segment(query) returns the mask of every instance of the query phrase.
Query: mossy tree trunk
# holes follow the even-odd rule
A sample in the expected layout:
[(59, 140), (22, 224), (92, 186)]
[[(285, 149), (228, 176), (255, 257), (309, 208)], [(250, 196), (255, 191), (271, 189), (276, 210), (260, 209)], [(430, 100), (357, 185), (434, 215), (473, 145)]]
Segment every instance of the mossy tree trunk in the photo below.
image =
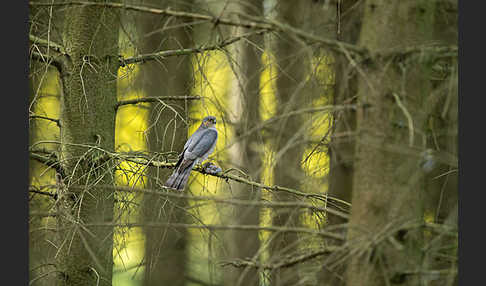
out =
[(118, 21), (114, 11), (109, 8), (73, 6), (66, 10), (63, 42), (70, 59), (69, 63), (61, 73), (63, 92), (61, 98), (61, 149), (60, 156), (66, 177), (59, 182), (58, 223), (58, 242), (57, 265), (59, 285), (111, 285), (113, 262), (113, 227), (90, 225), (92, 224), (113, 222), (114, 195), (110, 190), (96, 187), (100, 184), (112, 184), (114, 171), (113, 162), (103, 160), (103, 153), (86, 145), (95, 146), (113, 152), (115, 136), (115, 112), (118, 59)]
[[(357, 111), (357, 135), (353, 183), (352, 208), (348, 233), (348, 241), (353, 249), (357, 250), (351, 258), (347, 270), (347, 285), (388, 285), (392, 283), (399, 283), (403, 285), (418, 285), (421, 276), (412, 273), (420, 269), (423, 257), (421, 249), (423, 242), (422, 229), (411, 227), (423, 223), (423, 210), (424, 190), (423, 171), (419, 168), (420, 152), (424, 148), (419, 131), (423, 129), (425, 121), (423, 104), (431, 90), (427, 57), (391, 58), (380, 58), (374, 57), (362, 71), (358, 84), (358, 102), (365, 105)], [(434, 18), (434, 1), (386, 1), (366, 1), (359, 44), (373, 52), (394, 48), (400, 48), (425, 44), (431, 37)]]

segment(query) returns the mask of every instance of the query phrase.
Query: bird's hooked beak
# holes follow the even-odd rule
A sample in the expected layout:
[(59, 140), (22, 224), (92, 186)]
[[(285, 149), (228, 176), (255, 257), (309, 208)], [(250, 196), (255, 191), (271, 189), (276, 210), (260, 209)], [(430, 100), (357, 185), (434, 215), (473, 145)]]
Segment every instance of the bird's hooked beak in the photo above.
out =
[(210, 127), (214, 126), (216, 122), (212, 120), (208, 120), (204, 122), (203, 121), (203, 125), (206, 127)]

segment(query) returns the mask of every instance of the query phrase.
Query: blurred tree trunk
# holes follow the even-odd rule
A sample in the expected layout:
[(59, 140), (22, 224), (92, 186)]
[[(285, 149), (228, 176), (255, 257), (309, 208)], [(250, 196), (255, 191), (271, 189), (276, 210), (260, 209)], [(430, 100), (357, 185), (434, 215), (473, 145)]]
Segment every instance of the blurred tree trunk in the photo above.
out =
[[(260, 77), (262, 65), (263, 35), (255, 35), (247, 38), (247, 40), (236, 43), (234, 53), (238, 64), (235, 71), (236, 77), (234, 81), (234, 87), (230, 94), (232, 112), (229, 112), (235, 124), (235, 134), (243, 134), (260, 123)], [(232, 165), (237, 168), (244, 171), (253, 181), (260, 181), (262, 169), (263, 140), (259, 133), (255, 132), (233, 145), (229, 151)], [(225, 236), (227, 242), (227, 259), (252, 259), (259, 260), (258, 252), (260, 247), (259, 235), (258, 231), (227, 231)], [(254, 267), (245, 268), (226, 268), (223, 273), (224, 285), (260, 285), (259, 273)], [(227, 223), (233, 225), (260, 225), (260, 209), (256, 206), (234, 206), (231, 210)], [(231, 184), (231, 192), (237, 199), (259, 201), (261, 196), (260, 190), (243, 184)], [(259, 17), (263, 16), (263, 0), (252, 0), (238, 6), (239, 12)], [(248, 29), (238, 28), (236, 34), (249, 33)]]
[[(434, 88), (427, 103), (427, 113), (428, 117), (427, 128), (427, 138), (428, 148), (435, 150), (436, 153), (444, 152), (457, 157), (458, 111), (458, 73), (457, 59), (451, 58), (447, 58), (436, 61), (433, 76), (433, 84)], [(449, 211), (453, 210), (457, 202), (457, 182), (458, 172), (451, 172), (451, 166), (444, 164), (438, 164), (436, 168), (430, 172), (427, 177), (427, 208), (430, 212), (435, 214), (435, 218), (436, 222), (441, 223), (449, 216)], [(458, 34), (457, 27), (457, 3), (445, 2), (438, 2), (435, 12), (434, 41), (444, 45), (457, 45)]]
[[(50, 267), (44, 267), (41, 265), (47, 265), (49, 260), (48, 256), (49, 244), (46, 245), (45, 240), (45, 236), (46, 232), (34, 232), (29, 234), (29, 275), (31, 281), (38, 277), (40, 277), (51, 270)], [(47, 200), (49, 203), (51, 198), (45, 198), (36, 194), (29, 194), (29, 212), (33, 213), (37, 212), (41, 214), (43, 205)], [(32, 146), (33, 143), (37, 141), (38, 124), (35, 123), (37, 119), (33, 118), (29, 120), (29, 146)], [(35, 178), (35, 171), (39, 169), (43, 165), (33, 159), (29, 159), (29, 172), (28, 176), (29, 182), (29, 186), (33, 185)], [(29, 79), (29, 106), (33, 105), (36, 87), (38, 86), (38, 82), (33, 77)], [(43, 226), (42, 217), (29, 217), (29, 230), (41, 228)], [(33, 286), (48, 285), (48, 282), (53, 283), (53, 275), (49, 275), (43, 279), (39, 279)], [(35, 71), (38, 69), (40, 65), (33, 62), (31, 62), (30, 72)], [(36, 108), (32, 108), (29, 112), (34, 112)]]
[[(55, 284), (56, 278), (54, 270), (54, 256), (57, 250), (51, 242), (52, 231), (34, 231), (29, 233), (29, 276), (33, 286), (50, 285)], [(29, 61), (29, 115), (53, 116), (47, 113), (41, 103), (45, 97), (51, 97), (56, 96), (56, 100), (59, 100), (60, 93), (52, 94), (41, 94), (41, 85), (46, 86), (52, 77), (59, 77), (56, 68), (48, 64), (35, 61)], [(29, 35), (57, 42), (61, 42), (59, 34), (54, 32), (62, 22), (62, 13), (47, 8), (29, 7)], [(29, 147), (42, 140), (59, 140), (59, 129), (55, 129), (56, 133), (52, 134), (44, 127), (51, 126), (59, 127), (53, 122), (38, 118), (29, 118)], [(46, 166), (38, 161), (29, 159), (29, 186), (38, 186), (43, 179), (54, 179), (55, 171), (51, 169), (45, 172)], [(54, 202), (53, 197), (30, 192), (29, 197), (29, 213), (44, 214), (46, 209), (51, 208)], [(47, 228), (55, 225), (55, 217), (46, 218), (42, 215), (34, 215), (29, 217), (29, 230)], [(42, 145), (47, 150), (57, 150), (58, 145)], [(33, 47), (31, 51), (37, 51)]]
[[(354, 137), (348, 134), (355, 130), (356, 126), (356, 115), (354, 110), (348, 109), (334, 113), (332, 135), (329, 155), (330, 157), (330, 170), (329, 189), (328, 193), (332, 196), (348, 202), (351, 201), (353, 170), (354, 145)], [(351, 104), (356, 102), (357, 78), (356, 72), (349, 64), (349, 60), (341, 53), (335, 53), (335, 84), (333, 105)], [(358, 4), (358, 0), (352, 1), (343, 1), (340, 10), (346, 12), (342, 18), (336, 20), (340, 22), (340, 35), (339, 40), (351, 44), (356, 44), (359, 36), (359, 29), (361, 25), (362, 9), (363, 5)], [(328, 225), (344, 223), (345, 222), (342, 218), (331, 216), (328, 219)]]
[[(145, 268), (143, 285), (184, 285), (186, 270), (186, 249), (188, 234), (186, 229), (175, 229), (170, 227), (152, 228), (144, 228), (145, 238)], [(192, 81), (191, 62), (191, 56), (172, 57), (159, 61), (147, 62), (140, 66), (140, 72), (137, 85), (144, 91), (145, 96), (151, 97), (168, 96), (185, 96), (190, 94)], [(191, 30), (188, 25), (177, 28), (171, 28), (188, 22), (178, 18), (164, 17), (142, 13), (139, 20), (141, 26), (139, 34), (142, 38), (142, 53), (151, 53), (162, 50), (171, 50), (191, 47)], [(171, 152), (180, 153), (187, 139), (187, 127), (183, 121), (176, 117), (173, 111), (158, 103), (150, 103), (150, 111), (148, 137), (148, 147), (151, 152)], [(185, 219), (186, 200), (173, 198), (169, 199), (155, 195), (146, 195), (143, 200), (142, 219), (147, 222), (184, 223)], [(148, 183), (150, 188), (159, 190), (173, 170), (149, 168), (148, 173), (149, 179)], [(187, 11), (192, 2), (186, 1), (175, 3), (171, 1), (151, 1), (143, 3), (160, 8), (170, 7), (176, 10)], [(188, 102), (180, 101), (169, 102), (182, 117), (187, 118)]]
[[(426, 105), (428, 109), (427, 136), (428, 149), (432, 150), (433, 160), (437, 161), (434, 168), (426, 175), (426, 212), (429, 220), (433, 219), (435, 223), (445, 224), (457, 231), (458, 185), (458, 168), (440, 162), (436, 157), (440, 157), (441, 152), (457, 158), (458, 153), (458, 71), (457, 58), (444, 58), (436, 61), (433, 76), (433, 83), (434, 89), (431, 94)], [(436, 269), (451, 269), (451, 274), (433, 278), (431, 285), (457, 285), (457, 256), (458, 237), (453, 235), (444, 235), (437, 241), (427, 248), (424, 266), (429, 270)], [(457, 17), (457, 2), (441, 1), (436, 4), (434, 30), (434, 40), (443, 45), (457, 45), (458, 34)]]
[[(330, 167), (328, 195), (350, 203), (351, 199), (353, 180), (355, 138), (352, 134), (356, 128), (356, 110), (348, 109), (333, 113), (333, 119), (331, 141), (329, 148)], [(340, 41), (352, 44), (357, 44), (359, 37), (363, 8), (363, 2), (358, 0), (353, 0), (349, 1), (336, 1), (335, 5), (331, 5), (337, 9), (333, 10), (336, 16), (334, 25), (335, 29), (334, 37)], [(357, 74), (355, 69), (349, 64), (349, 60), (341, 53), (334, 53), (334, 64), (335, 82), (333, 100), (333, 105), (343, 105), (356, 103), (357, 85)], [(323, 269), (319, 274), (319, 280), (324, 282), (324, 285), (340, 285), (344, 284), (343, 275), (345, 267), (341, 263), (331, 269), (328, 265), (328, 258), (327, 255), (324, 259)], [(347, 219), (332, 215), (328, 215), (326, 222), (326, 227), (347, 223)], [(349, 207), (333, 201), (333, 207), (345, 212), (349, 212)], [(342, 242), (330, 239), (325, 240), (326, 245), (334, 245)], [(343, 236), (346, 229), (342, 228)]]
[[(276, 40), (274, 51), (278, 75), (276, 82), (277, 108), (276, 114), (281, 115), (300, 108), (305, 105), (305, 96), (301, 93), (305, 83), (307, 68), (307, 54), (303, 52), (305, 44), (282, 32)], [(275, 184), (291, 188), (300, 189), (304, 175), (301, 164), (304, 150), (302, 143), (295, 143), (297, 134), (303, 134), (302, 125), (303, 121), (300, 115), (286, 117), (278, 121), (274, 127), (273, 142), (277, 155), (273, 169), (273, 176)], [(286, 0), (277, 2), (277, 16), (278, 20), (291, 26), (300, 28), (304, 26), (309, 10), (310, 1), (294, 1)], [(298, 236), (294, 233), (276, 233), (271, 239), (269, 250), (269, 263), (279, 262), (284, 257), (298, 250)], [(298, 266), (284, 268), (273, 271), (270, 277), (272, 286), (295, 285), (299, 282)], [(299, 210), (291, 209), (277, 209), (273, 214), (272, 222), (274, 226), (297, 227), (301, 224)], [(285, 193), (277, 192), (273, 194), (274, 201), (295, 201), (295, 197)]]
[[(55, 280), (55, 275), (44, 275), (53, 270), (53, 254), (57, 250), (48, 242), (49, 236), (53, 233), (45, 231), (36, 231), (29, 234), (29, 271), (30, 281), (35, 280), (34, 286), (47, 285), (52, 285)], [(51, 206), (54, 201), (52, 197), (38, 194), (29, 194), (29, 213), (43, 213), (46, 206)], [(29, 172), (28, 177), (30, 186), (38, 185), (37, 176), (46, 166), (32, 159), (29, 159)], [(39, 140), (39, 126), (37, 118), (29, 118), (29, 147)], [(36, 91), (39, 85), (39, 81), (37, 77), (32, 76), (29, 80), (29, 106), (32, 106), (29, 112), (35, 112), (35, 97)], [(31, 216), (29, 219), (29, 230), (38, 229), (48, 226), (44, 216)], [(30, 74), (46, 68), (43, 64), (39, 64), (35, 62), (31, 62)], [(53, 172), (46, 172), (49, 174), (55, 173)], [(51, 217), (50, 221), (54, 221)], [(43, 279), (35, 279), (41, 277)]]
[[(92, 145), (114, 152), (116, 91), (118, 62), (118, 20), (113, 10), (96, 7), (74, 6), (65, 9), (67, 13), (63, 37), (64, 44), (70, 57), (70, 62), (61, 73), (63, 88), (61, 99), (61, 160), (64, 173), (69, 175), (59, 184), (58, 196), (58, 242), (57, 265), (59, 285), (111, 285), (113, 262), (113, 227), (89, 225), (99, 223), (112, 223), (113, 217), (114, 197), (112, 191), (105, 188), (98, 188), (96, 184), (113, 184), (114, 167), (112, 161), (104, 161), (102, 152), (83, 146)], [(82, 190), (73, 186), (82, 186)]]
[[(398, 58), (374, 58), (364, 68), (358, 83), (358, 102), (366, 105), (357, 110), (357, 139), (356, 143), (351, 215), (348, 233), (348, 242), (354, 253), (350, 259), (346, 275), (347, 285), (388, 285), (392, 283), (400, 283), (404, 285), (419, 285), (420, 275), (407, 273), (420, 270), (423, 258), (422, 253), (423, 236), (422, 229), (410, 225), (423, 223), (424, 205), (424, 171), (419, 168), (420, 152), (424, 148), (419, 131), (424, 129), (425, 120), (423, 105), (431, 89), (427, 58), (410, 56), (406, 59)], [(424, 44), (431, 39), (434, 16), (434, 1), (366, 1), (359, 44), (373, 52), (392, 48), (396, 49)]]

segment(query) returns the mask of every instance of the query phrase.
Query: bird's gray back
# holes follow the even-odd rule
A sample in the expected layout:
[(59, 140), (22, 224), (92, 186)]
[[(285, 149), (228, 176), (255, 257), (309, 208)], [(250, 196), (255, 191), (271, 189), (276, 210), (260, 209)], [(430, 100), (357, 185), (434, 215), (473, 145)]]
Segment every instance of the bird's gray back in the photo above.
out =
[(185, 148), (184, 157), (185, 158), (193, 160), (198, 159), (201, 161), (205, 160), (214, 150), (214, 149), (218, 135), (217, 129), (211, 127), (206, 129), (199, 130), (192, 135)]

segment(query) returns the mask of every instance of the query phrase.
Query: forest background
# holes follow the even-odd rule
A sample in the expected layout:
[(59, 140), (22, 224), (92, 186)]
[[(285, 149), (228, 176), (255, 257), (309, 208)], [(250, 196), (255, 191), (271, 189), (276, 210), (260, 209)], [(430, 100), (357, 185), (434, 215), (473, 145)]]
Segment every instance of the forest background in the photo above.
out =
[[(457, 285), (458, 134), (457, 5), (454, 1), (251, 1), (138, 1), (111, 2), (29, 1), (29, 258), (30, 285), (358, 285)], [(186, 140), (207, 114), (218, 117), (219, 139), (211, 160), (224, 169), (220, 175), (207, 175), (200, 168), (192, 173), (189, 186), (183, 194), (162, 188)]]

